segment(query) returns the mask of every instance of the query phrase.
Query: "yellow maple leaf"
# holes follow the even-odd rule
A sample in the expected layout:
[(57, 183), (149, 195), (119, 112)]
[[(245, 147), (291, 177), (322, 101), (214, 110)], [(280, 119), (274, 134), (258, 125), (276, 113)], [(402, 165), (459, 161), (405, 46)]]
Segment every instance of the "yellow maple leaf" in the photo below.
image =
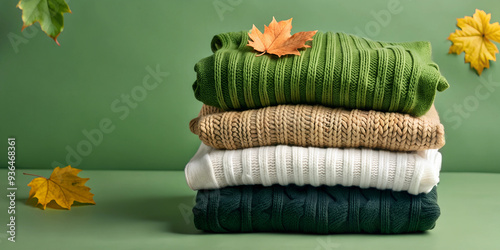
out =
[(472, 17), (467, 16), (457, 19), (457, 26), (462, 30), (457, 30), (448, 37), (448, 40), (453, 42), (449, 50), (449, 54), (454, 53), (459, 54), (465, 51), (465, 63), (469, 62), (471, 67), (475, 69), (480, 76), (484, 68), (489, 68), (489, 60), (496, 61), (496, 56), (495, 54), (499, 52), (496, 46), (492, 41), (500, 42), (500, 26), (498, 22), (490, 24), (491, 14), (486, 14), (484, 11), (476, 9), (476, 11)]
[[(70, 210), (73, 203), (75, 201), (82, 203), (96, 204), (93, 198), (94, 194), (90, 193), (90, 188), (85, 186), (85, 184), (90, 178), (81, 178), (77, 176), (81, 170), (68, 166), (63, 168), (57, 167), (54, 169), (49, 179), (41, 176), (34, 179), (28, 184), (31, 188), (28, 199), (37, 198), (38, 201), (36, 205), (41, 204), (45, 210), (47, 204), (53, 200), (61, 207)], [(26, 175), (32, 175), (34, 174), (29, 174), (23, 173)]]

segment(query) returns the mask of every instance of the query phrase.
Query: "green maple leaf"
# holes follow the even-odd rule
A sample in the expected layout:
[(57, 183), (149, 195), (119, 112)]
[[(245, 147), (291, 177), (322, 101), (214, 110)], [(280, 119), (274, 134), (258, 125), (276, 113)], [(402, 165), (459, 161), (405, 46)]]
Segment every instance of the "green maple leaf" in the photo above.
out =
[(50, 37), (59, 45), (57, 38), (63, 30), (64, 26), (64, 22), (63, 13), (71, 13), (71, 11), (65, 0), (20, 0), (17, 6), (19, 8), (22, 10), (23, 29), (35, 23), (35, 22), (39, 22), (42, 30)]

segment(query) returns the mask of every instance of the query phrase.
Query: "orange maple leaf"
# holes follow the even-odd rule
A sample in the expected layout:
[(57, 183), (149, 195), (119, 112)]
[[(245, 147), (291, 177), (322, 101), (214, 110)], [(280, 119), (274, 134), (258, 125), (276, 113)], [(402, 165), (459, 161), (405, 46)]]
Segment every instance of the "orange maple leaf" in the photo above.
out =
[(265, 53), (278, 55), (278, 57), (289, 54), (300, 55), (298, 49), (311, 46), (305, 44), (306, 41), (310, 41), (317, 31), (298, 32), (291, 36), (292, 22), (292, 18), (284, 21), (277, 22), (273, 16), (273, 19), (269, 26), (265, 26), (264, 33), (262, 33), (254, 24), (250, 33), (248, 33), (251, 40), (249, 40), (247, 46), (251, 46), (257, 51), (262, 52), (259, 56)]
[[(64, 168), (56, 167), (48, 179), (44, 177), (40, 176), (34, 179), (27, 185), (31, 187), (29, 198), (37, 198), (38, 201), (36, 205), (41, 204), (45, 210), (47, 204), (53, 200), (61, 207), (70, 210), (73, 203), (75, 201), (82, 203), (96, 204), (93, 198), (93, 194), (89, 192), (90, 188), (85, 186), (86, 181), (90, 178), (81, 178), (76, 175), (82, 170), (68, 166)], [(32, 175), (34, 174), (29, 174), (23, 173), (26, 175)]]
[(490, 24), (491, 14), (487, 14), (483, 11), (477, 9), (472, 17), (467, 16), (457, 19), (457, 26), (462, 30), (456, 30), (455, 33), (451, 33), (448, 39), (453, 42), (449, 50), (449, 54), (454, 53), (459, 54), (465, 51), (465, 61), (470, 63), (471, 68), (474, 68), (480, 76), (484, 68), (489, 68), (489, 60), (496, 61), (496, 56), (495, 54), (499, 52), (495, 44), (490, 41), (492, 40), (500, 43), (500, 26), (498, 22)]

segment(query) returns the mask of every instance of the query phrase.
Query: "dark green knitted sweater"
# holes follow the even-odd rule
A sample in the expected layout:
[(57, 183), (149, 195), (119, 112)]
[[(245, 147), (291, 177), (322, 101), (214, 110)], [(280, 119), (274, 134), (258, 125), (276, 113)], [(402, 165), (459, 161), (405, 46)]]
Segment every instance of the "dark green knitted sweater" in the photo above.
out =
[(431, 48), (429, 42), (392, 43), (378, 42), (343, 33), (319, 32), (313, 37), (312, 47), (301, 51), (301, 56), (290, 55), (279, 57), (267, 54), (256, 58), (257, 53), (248, 45), (248, 32), (231, 32), (217, 35), (213, 38), (211, 45), (214, 54), (199, 61), (196, 65), (197, 79), (193, 85), (196, 98), (206, 104), (227, 110), (256, 108), (280, 104), (321, 104), (326, 106), (399, 112), (420, 116), (426, 113), (432, 105), (436, 92), (445, 90), (449, 85), (439, 71), (438, 67), (431, 59)]
[(196, 198), (196, 204), (193, 209), (195, 226), (199, 229), (214, 232), (240, 232), (279, 231), (313, 233), (402, 233), (423, 231), (433, 229), (440, 214), (437, 198), (436, 187), (429, 194), (411, 195), (406, 192), (395, 192), (386, 190), (368, 189), (361, 189), (356, 187), (328, 186), (315, 187), (309, 186), (298, 187), (294, 185), (265, 187), (258, 185), (229, 187), (220, 189), (199, 191)]

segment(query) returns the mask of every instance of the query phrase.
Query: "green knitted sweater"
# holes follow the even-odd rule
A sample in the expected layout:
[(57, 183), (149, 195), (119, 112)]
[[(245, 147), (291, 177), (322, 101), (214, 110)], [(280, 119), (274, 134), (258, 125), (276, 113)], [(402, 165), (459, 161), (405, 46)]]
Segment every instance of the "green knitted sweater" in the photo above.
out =
[(314, 187), (310, 186), (297, 186), (293, 185), (264, 187), (259, 185), (228, 187), (220, 189), (199, 191), (196, 198), (196, 204), (193, 210), (195, 226), (201, 230), (216, 232), (241, 232), (278, 231), (312, 233), (402, 233), (423, 231), (433, 229), (440, 214), (437, 198), (436, 187), (429, 194), (411, 195), (406, 192), (396, 192), (387, 190), (363, 189), (355, 187), (327, 186)]
[(227, 110), (256, 108), (281, 104), (321, 104), (327, 106), (408, 113), (418, 117), (425, 114), (431, 107), (437, 90), (442, 91), (449, 87), (446, 80), (440, 73), (437, 65), (431, 59), (431, 48), (429, 42), (419, 42), (397, 43), (378, 42), (348, 34), (328, 32), (324, 33), (318, 32), (313, 38), (312, 47), (301, 51), (301, 56), (290, 55), (279, 57), (267, 54), (256, 58), (257, 53), (248, 45), (248, 35), (245, 31), (224, 33), (215, 36), (210, 44), (214, 54), (199, 61), (194, 67), (198, 77), (193, 86), (196, 98), (206, 104)]

